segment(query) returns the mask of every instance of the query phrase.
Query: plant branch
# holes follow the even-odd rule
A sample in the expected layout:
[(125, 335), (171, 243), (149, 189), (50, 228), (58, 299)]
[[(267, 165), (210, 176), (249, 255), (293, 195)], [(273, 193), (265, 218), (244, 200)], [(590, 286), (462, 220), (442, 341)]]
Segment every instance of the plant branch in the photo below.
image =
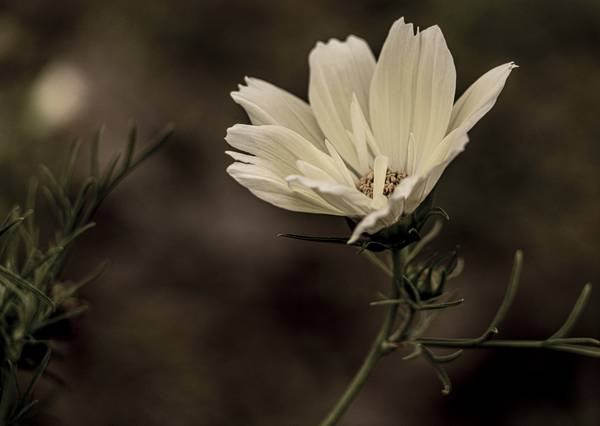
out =
[[(392, 304), (387, 306), (384, 319), (367, 355), (359, 369), (348, 386), (324, 420), (321, 422), (321, 426), (331, 426), (336, 425), (361, 389), (380, 358), (391, 352), (397, 347), (395, 343), (389, 341), (389, 338), (394, 328), (398, 311), (399, 304)], [(404, 255), (401, 249), (393, 249), (393, 274), (391, 299), (399, 299), (403, 283)]]

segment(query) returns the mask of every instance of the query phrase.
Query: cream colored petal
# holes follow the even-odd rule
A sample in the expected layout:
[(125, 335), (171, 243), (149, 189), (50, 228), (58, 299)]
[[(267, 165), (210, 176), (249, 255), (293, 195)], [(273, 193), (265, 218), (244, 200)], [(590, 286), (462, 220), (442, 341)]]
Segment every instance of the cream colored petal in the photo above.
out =
[(467, 133), (459, 129), (457, 129), (447, 136), (431, 155), (427, 161), (428, 165), (421, 170), (419, 174), (422, 178), (413, 190), (412, 194), (407, 201), (406, 210), (408, 213), (412, 212), (424, 201), (435, 186), (446, 168), (455, 157), (464, 150), (469, 140)]
[(318, 180), (326, 182), (334, 183), (338, 183), (333, 177), (321, 169), (311, 164), (301, 160), (297, 160), (297, 166), (301, 173), (305, 176), (311, 179)]
[(499, 66), (489, 71), (472, 84), (458, 100), (455, 104), (447, 131), (448, 134), (460, 126), (466, 133), (493, 107), (504, 86), (507, 79), (513, 69), (518, 67), (512, 62)]
[(419, 159), (426, 150), (440, 142), (444, 135), (449, 121), (455, 92), (456, 74), (453, 60), (440, 29), (435, 26), (415, 35), (412, 24), (406, 24), (402, 19), (394, 23), (384, 44), (372, 81), (370, 96), (371, 120), (374, 135), (382, 152), (390, 157), (391, 168), (398, 170), (406, 170), (409, 159), (409, 140), (411, 132), (416, 140), (416, 155)]
[(319, 148), (324, 150), (324, 136), (309, 105), (299, 98), (267, 82), (253, 78), (245, 78), (246, 86), (240, 85), (239, 91), (231, 93), (232, 99), (245, 109), (252, 123), (256, 125), (274, 124), (289, 128), (302, 136)]
[(418, 151), (416, 141), (412, 132), (409, 135), (409, 140), (407, 150), (407, 156), (406, 167), (405, 171), (407, 175), (415, 175), (418, 165), (417, 159)]
[(455, 96), (456, 74), (453, 58), (447, 46), (443, 35), (439, 27), (433, 26), (420, 33), (421, 39), (418, 69), (416, 71), (415, 82), (414, 110), (410, 133), (414, 135), (417, 161), (440, 142), (445, 135), (453, 108)]
[(253, 155), (246, 154), (235, 151), (226, 151), (224, 152), (235, 160), (242, 163), (251, 164), (261, 167), (277, 176), (282, 178), (286, 175), (286, 171), (281, 167), (279, 162), (274, 162), (270, 161), (257, 157)]
[(432, 151), (428, 153), (428, 157), (419, 162), (413, 174), (418, 175), (426, 174), (432, 168), (437, 164), (444, 161), (453, 151), (462, 151), (468, 142), (469, 140), (468, 135), (461, 127), (453, 131), (444, 138)]
[(341, 212), (326, 202), (316, 194), (302, 189), (294, 190), (290, 189), (285, 180), (269, 171), (259, 166), (252, 164), (245, 164), (237, 162), (232, 164), (227, 168), (227, 172), (239, 183), (251, 191), (254, 195), (263, 200), (278, 207), (299, 212), (315, 213), (337, 215), (341, 215)]
[(360, 192), (353, 187), (312, 179), (305, 176), (294, 175), (286, 177), (291, 189), (298, 188), (303, 188), (313, 190), (321, 197), (331, 205), (343, 212), (345, 216), (352, 217), (358, 217), (366, 215), (370, 210), (370, 203), (371, 199)]
[(370, 123), (378, 146), (382, 153), (390, 159), (391, 167), (395, 169), (401, 169), (405, 160), (404, 155), (406, 151), (412, 118), (414, 99), (414, 77), (418, 64), (420, 37), (414, 35), (413, 24), (406, 24), (402, 18), (392, 25), (378, 60), (371, 84), (369, 96)]
[(417, 208), (427, 197), (433, 189), (446, 168), (459, 153), (463, 151), (469, 139), (465, 132), (452, 135), (452, 140), (447, 140), (450, 149), (445, 152), (443, 159), (438, 162), (420, 174), (403, 179), (389, 199), (386, 207), (372, 213), (368, 215), (358, 224), (353, 233), (349, 243), (356, 241), (364, 233), (373, 234), (386, 227), (393, 225), (402, 215), (414, 212)]
[(448, 165), (465, 147), (469, 140), (467, 132), (493, 107), (510, 73), (516, 66), (512, 63), (507, 63), (491, 70), (475, 82), (461, 97), (456, 103), (452, 115), (449, 126), (449, 134), (419, 162), (415, 173), (427, 176), (416, 189), (407, 204), (407, 211), (414, 211), (418, 206), (428, 195), (434, 187)]
[(372, 157), (369, 151), (368, 142), (368, 133), (370, 133), (367, 122), (362, 111), (356, 95), (353, 95), (353, 99), (351, 105), (351, 116), (352, 132), (351, 136), (356, 150), (358, 161), (358, 167), (357, 171), (363, 175), (369, 172)]
[(389, 198), (386, 206), (369, 214), (362, 219), (355, 228), (351, 237), (347, 244), (352, 244), (358, 240), (362, 234), (374, 234), (380, 230), (393, 225), (404, 214), (406, 201), (410, 196), (414, 187), (424, 178), (420, 177), (414, 176), (403, 179), (397, 187), (391, 197)]
[(374, 161), (373, 170), (374, 175), (372, 192), (373, 191), (372, 207), (376, 209), (384, 208), (387, 203), (387, 198), (383, 192), (387, 173), (388, 165), (388, 158), (385, 156), (377, 156)]
[(344, 179), (331, 157), (317, 148), (299, 134), (285, 127), (274, 125), (266, 125), (258, 126), (237, 124), (227, 130), (226, 140), (232, 147), (254, 155), (266, 161), (276, 164), (282, 177), (293, 174), (298, 174), (297, 160), (303, 160), (322, 169), (340, 182)]
[(343, 178), (341, 182), (349, 186), (355, 186), (357, 179), (353, 172), (349, 170), (347, 166), (341, 157), (330, 142), (326, 140), (325, 142), (327, 150), (335, 166), (340, 173)]
[(309, 56), (310, 71), (309, 100), (318, 122), (326, 137), (334, 146), (340, 155), (354, 168), (358, 168), (358, 157), (353, 143), (346, 132), (352, 129), (350, 108), (354, 93), (363, 111), (367, 111), (368, 103), (368, 92), (375, 64), (375, 60), (370, 49), (365, 41), (351, 35), (345, 42), (333, 39), (326, 43), (318, 43)]

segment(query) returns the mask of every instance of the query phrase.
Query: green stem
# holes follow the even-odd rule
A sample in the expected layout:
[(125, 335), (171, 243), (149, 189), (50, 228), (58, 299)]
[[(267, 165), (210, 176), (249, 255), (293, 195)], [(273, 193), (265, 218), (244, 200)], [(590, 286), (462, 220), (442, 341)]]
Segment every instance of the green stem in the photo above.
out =
[(569, 339), (547, 340), (505, 340), (499, 339), (475, 342), (475, 339), (419, 339), (416, 341), (427, 347), (454, 348), (472, 349), (491, 348), (509, 348), (532, 349), (547, 349), (556, 351), (573, 353), (598, 358), (600, 358), (600, 351), (594, 342), (591, 346), (589, 341), (595, 339), (575, 339), (572, 341), (565, 341)]
[[(321, 422), (320, 426), (333, 426), (338, 422), (362, 388), (379, 359), (390, 352), (394, 349), (394, 344), (388, 341), (389, 337), (392, 333), (393, 329), (395, 323), (399, 305), (394, 303), (387, 308), (384, 319), (368, 353), (359, 369), (348, 386), (329, 413), (325, 419)], [(404, 265), (404, 255), (400, 249), (392, 249), (393, 267), (392, 293), (391, 298), (396, 299), (400, 297), (400, 291), (402, 284), (402, 280)]]
[(475, 342), (476, 339), (427, 339), (418, 339), (418, 342), (426, 346), (432, 347), (453, 348), (476, 348), (497, 347), (520, 348), (543, 348), (545, 341), (537, 340), (503, 340), (499, 339), (480, 342)]

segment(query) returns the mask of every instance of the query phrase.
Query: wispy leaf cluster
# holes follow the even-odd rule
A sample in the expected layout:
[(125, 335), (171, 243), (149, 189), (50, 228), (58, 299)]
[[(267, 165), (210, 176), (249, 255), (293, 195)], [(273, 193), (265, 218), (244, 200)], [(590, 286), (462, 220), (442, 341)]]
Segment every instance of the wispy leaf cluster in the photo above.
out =
[[(74, 242), (94, 226), (93, 217), (106, 198), (126, 177), (170, 139), (172, 131), (169, 127), (138, 153), (136, 128), (132, 126), (125, 151), (115, 155), (104, 165), (98, 160), (103, 131), (99, 131), (91, 145), (89, 171), (84, 178), (80, 177), (80, 143), (73, 143), (64, 164), (54, 173), (49, 167), (41, 166), (40, 175), (31, 179), (24, 205), (13, 207), (0, 226), (0, 355), (2, 363), (0, 369), (0, 423), (16, 425), (36, 402), (32, 397), (35, 384), (44, 373), (49, 362), (53, 340), (53, 329), (87, 310), (87, 305), (78, 299), (78, 290), (95, 279), (105, 270), (106, 262), (100, 265), (86, 277), (74, 281), (64, 276), (65, 265), (73, 253)], [(24, 370), (29, 370), (27, 375), (20, 374)]]

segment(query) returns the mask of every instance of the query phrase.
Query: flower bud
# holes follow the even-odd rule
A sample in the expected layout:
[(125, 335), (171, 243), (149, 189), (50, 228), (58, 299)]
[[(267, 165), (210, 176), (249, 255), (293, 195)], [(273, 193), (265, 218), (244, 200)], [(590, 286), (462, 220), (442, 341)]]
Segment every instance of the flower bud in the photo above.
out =
[(449, 277), (454, 276), (459, 272), (461, 262), (459, 258), (456, 250), (453, 252), (441, 255), (434, 254), (430, 256), (422, 261), (409, 264), (406, 271), (406, 275), (417, 291), (421, 300), (427, 300), (435, 298), (439, 296), (444, 292), (445, 284)]

